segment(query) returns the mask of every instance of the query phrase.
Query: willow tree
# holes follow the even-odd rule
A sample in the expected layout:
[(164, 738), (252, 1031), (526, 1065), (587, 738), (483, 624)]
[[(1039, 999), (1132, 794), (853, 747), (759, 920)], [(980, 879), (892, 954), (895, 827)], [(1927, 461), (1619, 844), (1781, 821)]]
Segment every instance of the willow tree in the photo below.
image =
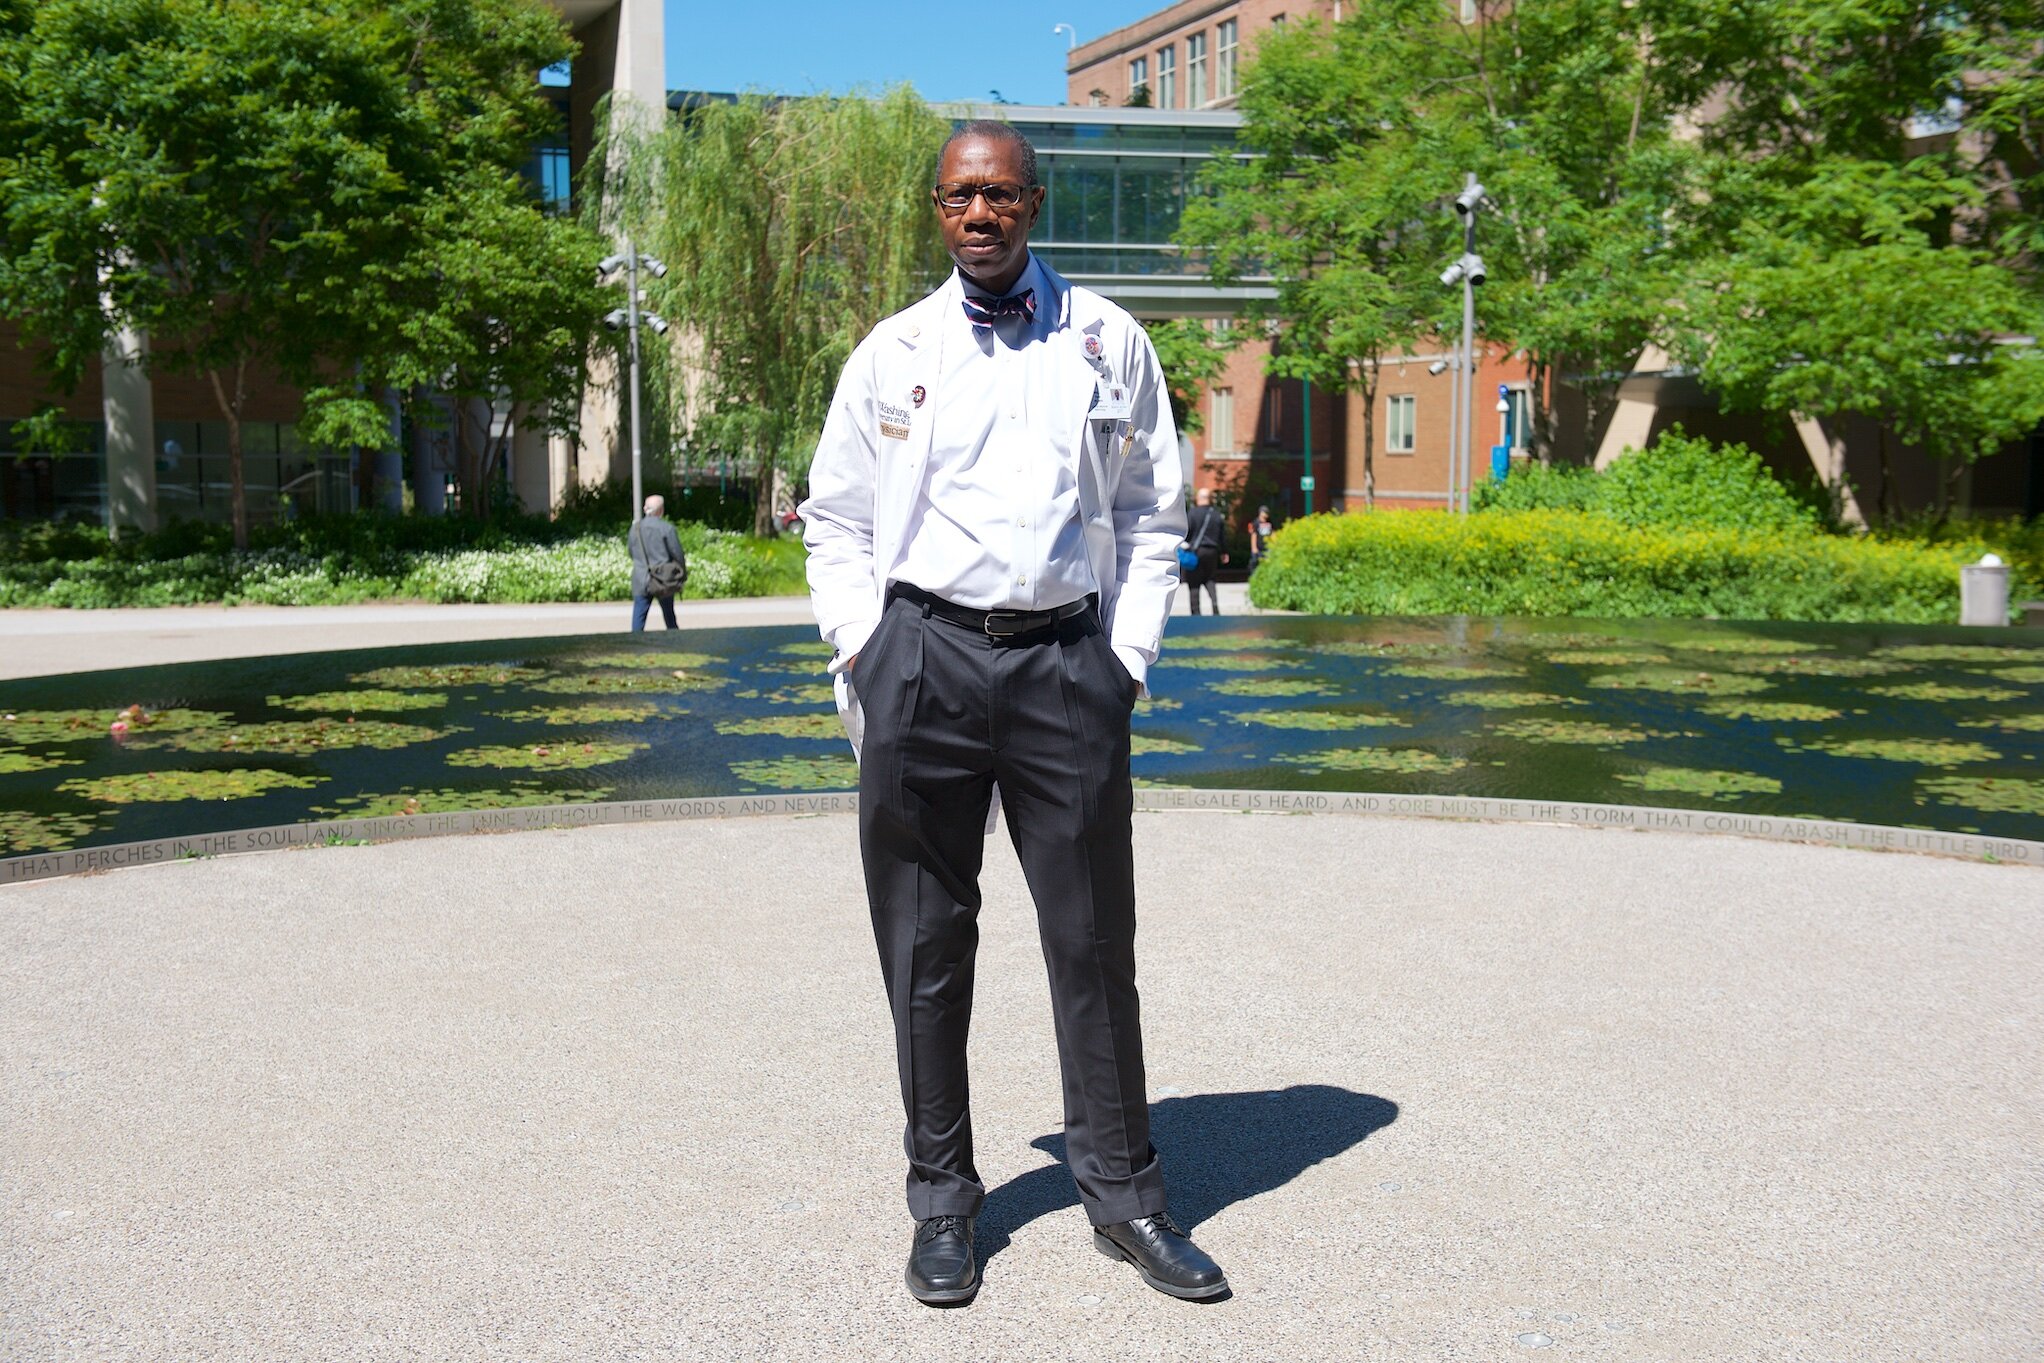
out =
[(591, 162), (607, 170), (595, 201), (609, 226), (668, 264), (667, 275), (646, 285), (653, 305), (677, 327), (663, 372), (671, 431), (687, 458), (700, 462), (736, 455), (758, 470), (755, 530), (772, 533), (776, 482), (805, 476), (839, 372), (856, 344), (876, 323), (928, 291), (944, 261), (927, 190), (949, 123), (904, 86), (880, 98), (820, 97), (775, 101), (756, 96), (694, 108), (649, 134), (616, 127)]

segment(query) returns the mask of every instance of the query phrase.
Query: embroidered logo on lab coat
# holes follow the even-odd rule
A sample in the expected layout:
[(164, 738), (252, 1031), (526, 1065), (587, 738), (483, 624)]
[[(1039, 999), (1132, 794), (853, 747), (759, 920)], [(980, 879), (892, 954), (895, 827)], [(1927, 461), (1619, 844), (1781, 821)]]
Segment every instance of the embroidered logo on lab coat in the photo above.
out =
[(905, 440), (909, 439), (911, 414), (910, 409), (882, 402), (877, 404), (879, 419), (880, 434), (886, 438)]

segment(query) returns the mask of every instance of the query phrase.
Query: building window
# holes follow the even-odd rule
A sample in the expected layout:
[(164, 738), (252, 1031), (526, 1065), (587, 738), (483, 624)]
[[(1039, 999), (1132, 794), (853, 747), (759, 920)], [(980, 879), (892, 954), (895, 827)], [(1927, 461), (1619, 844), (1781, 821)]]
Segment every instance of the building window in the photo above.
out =
[(1461, 0), (1460, 7), (1460, 22), (1465, 25), (1472, 24), (1477, 20), (1477, 5), (1476, 0)]
[(1282, 29), (1288, 21), (1285, 13), (1280, 12), (1272, 16), (1270, 20), (1270, 26), (1274, 29)]
[(1273, 383), (1266, 388), (1265, 399), (1265, 442), (1272, 446), (1280, 446), (1282, 442), (1283, 426), (1283, 390), (1280, 385)]
[(1157, 88), (1157, 107), (1169, 109), (1177, 107), (1176, 45), (1168, 45), (1158, 50), (1157, 56), (1158, 81)]
[(1230, 98), (1235, 94), (1238, 20), (1230, 19), (1219, 23), (1217, 33), (1214, 93), (1216, 99)]
[(1412, 453), (1416, 446), (1416, 395), (1402, 394), (1389, 396), (1386, 447), (1387, 453)]
[(1231, 388), (1214, 388), (1210, 393), (1209, 446), (1212, 454), (1232, 454), (1234, 450), (1234, 396)]
[(1106, 107), (1108, 100), (1107, 91), (1096, 88), (1089, 92), (1088, 102), (1091, 107)]
[(1138, 93), (1147, 91), (1149, 80), (1148, 61), (1146, 57), (1136, 57), (1129, 62), (1128, 75), (1129, 94), (1132, 100)]
[(1187, 92), (1186, 107), (1197, 108), (1205, 104), (1207, 99), (1207, 37), (1203, 32), (1187, 36)]
[(1524, 388), (1508, 389), (1507, 400), (1509, 404), (1510, 444), (1514, 454), (1524, 454), (1529, 447), (1530, 423), (1530, 392)]

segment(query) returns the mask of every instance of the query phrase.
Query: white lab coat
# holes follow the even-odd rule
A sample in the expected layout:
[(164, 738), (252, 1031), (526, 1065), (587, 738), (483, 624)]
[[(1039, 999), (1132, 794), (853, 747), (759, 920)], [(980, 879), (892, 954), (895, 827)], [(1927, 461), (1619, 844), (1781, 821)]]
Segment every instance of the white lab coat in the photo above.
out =
[[(841, 376), (810, 472), (810, 497), (801, 505), (813, 608), (823, 637), (840, 648), (831, 661), (837, 704), (856, 753), (863, 738), (863, 716), (843, 670), (881, 618), (886, 587), (927, 505), (935, 392), (943, 381), (944, 340), (963, 293), (955, 273), (933, 294), (883, 322), (854, 350)], [(1176, 551), (1186, 527), (1179, 450), (1164, 377), (1149, 338), (1127, 312), (1098, 294), (1066, 281), (1038, 259), (1053, 298), (1037, 300), (1057, 319), (1044, 344), (1055, 347), (1071, 379), (1058, 387), (1046, 432), (1075, 474), (1086, 549), (1100, 593), (1100, 615), (1110, 643), (1156, 656), (1180, 574)], [(1110, 380), (1128, 385), (1133, 403), (1127, 420), (1088, 419), (1103, 368)], [(891, 427), (907, 412), (909, 435), (903, 440), (882, 435), (883, 404)], [(1100, 338), (1098, 362), (1084, 349), (1089, 335)], [(919, 406), (912, 396), (919, 387), (927, 397)]]

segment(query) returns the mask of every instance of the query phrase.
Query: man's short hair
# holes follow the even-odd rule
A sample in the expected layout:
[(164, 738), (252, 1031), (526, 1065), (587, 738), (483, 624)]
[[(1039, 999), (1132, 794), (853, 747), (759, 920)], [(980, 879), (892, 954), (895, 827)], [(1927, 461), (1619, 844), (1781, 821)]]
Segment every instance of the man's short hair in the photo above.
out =
[(980, 138), (1010, 144), (1020, 149), (1025, 185), (1031, 187), (1039, 185), (1036, 152), (1031, 142), (1012, 125), (996, 120), (979, 119), (963, 123), (952, 132), (940, 150), (939, 166), (953, 144), (969, 138)]
[(658, 516), (663, 514), (665, 508), (664, 497), (658, 494), (647, 495), (644, 504), (644, 514), (651, 516)]

